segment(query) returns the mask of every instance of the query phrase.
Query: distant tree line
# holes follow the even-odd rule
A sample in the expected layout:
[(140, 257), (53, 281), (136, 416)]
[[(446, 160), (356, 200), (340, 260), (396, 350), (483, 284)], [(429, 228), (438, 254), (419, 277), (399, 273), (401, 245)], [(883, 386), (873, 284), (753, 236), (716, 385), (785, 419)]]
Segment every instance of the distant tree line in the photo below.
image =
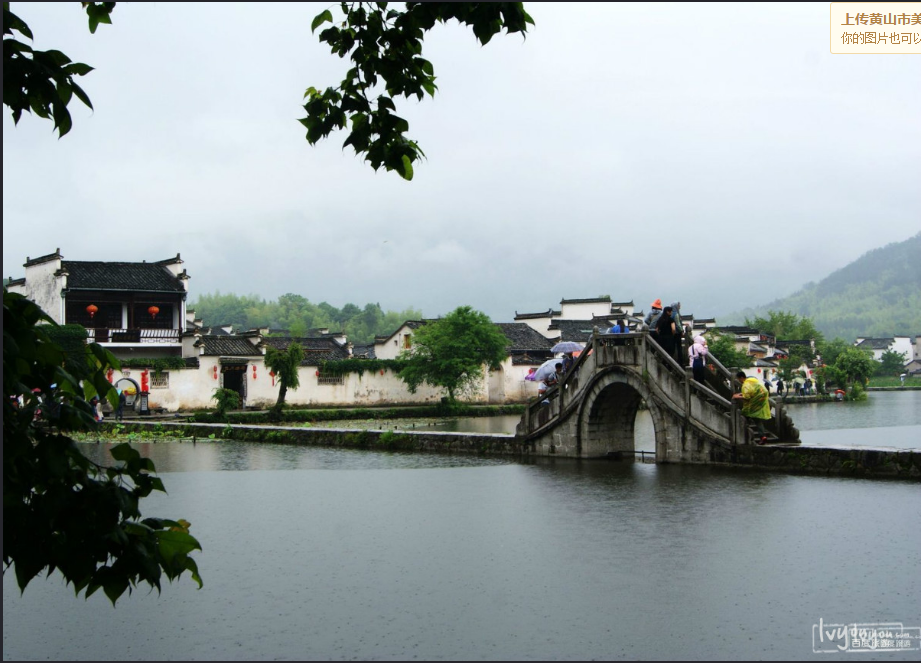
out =
[[(897, 335), (914, 335), (921, 326), (921, 271), (918, 267), (921, 262), (921, 232), (910, 239), (873, 250), (818, 283), (809, 283), (793, 295), (774, 302), (765, 307), (743, 311), (737, 315), (764, 315), (766, 309), (791, 311), (807, 317), (829, 338), (836, 337), (850, 342), (859, 337), (887, 337)], [(726, 316), (730, 321), (738, 316)]]
[(368, 303), (362, 308), (349, 302), (340, 309), (326, 302), (315, 304), (303, 296), (290, 293), (283, 295), (276, 300), (267, 300), (254, 295), (223, 294), (216, 292), (203, 295), (189, 306), (206, 327), (233, 325), (235, 330), (245, 330), (257, 328), (285, 329), (291, 337), (305, 337), (310, 329), (323, 328), (344, 332), (352, 343), (371, 343), (375, 336), (392, 334), (405, 320), (418, 320), (422, 318), (421, 311), (411, 308), (400, 311), (383, 311), (379, 303)]

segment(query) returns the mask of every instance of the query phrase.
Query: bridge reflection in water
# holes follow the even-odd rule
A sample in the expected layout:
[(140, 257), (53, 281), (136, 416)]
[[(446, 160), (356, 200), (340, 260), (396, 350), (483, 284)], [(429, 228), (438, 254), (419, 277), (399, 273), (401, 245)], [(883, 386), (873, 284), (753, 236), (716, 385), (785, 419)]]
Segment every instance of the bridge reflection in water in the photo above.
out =
[[(754, 439), (753, 431), (730, 396), (740, 387), (732, 372), (710, 354), (704, 384), (696, 382), (689, 367), (683, 367), (664, 351), (648, 332), (621, 334), (601, 334), (596, 331), (568, 373), (541, 398), (529, 403), (516, 432), (539, 455), (554, 455), (582, 458), (593, 458), (634, 454), (634, 424), (638, 410), (644, 401), (650, 412), (655, 432), (657, 462), (711, 463), (736, 462), (748, 455)], [(771, 399), (774, 417), (765, 423), (772, 443), (799, 444), (799, 434), (778, 399)]]

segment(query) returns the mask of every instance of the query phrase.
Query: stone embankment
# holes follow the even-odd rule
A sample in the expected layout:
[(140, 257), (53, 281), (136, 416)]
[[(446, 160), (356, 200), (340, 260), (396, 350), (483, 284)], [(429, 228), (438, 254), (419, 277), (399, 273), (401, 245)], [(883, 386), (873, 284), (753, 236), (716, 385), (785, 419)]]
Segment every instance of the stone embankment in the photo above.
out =
[[(155, 431), (163, 435), (204, 440), (226, 438), (238, 440), (364, 449), (535, 457), (534, 447), (511, 435), (434, 432), (399, 432), (380, 430), (350, 430), (346, 429), (182, 423), (178, 422), (132, 422), (121, 425), (122, 433)], [(765, 446), (743, 445), (724, 450), (714, 449), (709, 464), (803, 474), (865, 477), (898, 478), (921, 480), (921, 449), (909, 450), (878, 448), (842, 448), (783, 445)]]

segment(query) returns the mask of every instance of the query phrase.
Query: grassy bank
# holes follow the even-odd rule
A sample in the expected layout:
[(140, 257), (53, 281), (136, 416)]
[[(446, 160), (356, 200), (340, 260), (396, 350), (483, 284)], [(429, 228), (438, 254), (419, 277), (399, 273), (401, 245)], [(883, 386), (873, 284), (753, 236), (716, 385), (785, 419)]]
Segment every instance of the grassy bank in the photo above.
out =
[(288, 409), (283, 410), (280, 416), (274, 418), (269, 411), (249, 412), (233, 412), (221, 417), (213, 413), (196, 413), (190, 416), (189, 421), (199, 423), (264, 424), (285, 423), (303, 423), (351, 420), (380, 420), (414, 418), (449, 417), (483, 417), (522, 414), (525, 408), (523, 404), (501, 405), (471, 405), (461, 404), (449, 405), (439, 404), (427, 406), (413, 406), (382, 408)]
[(906, 388), (921, 389), (921, 377), (907, 377), (903, 385), (900, 378), (887, 376), (885, 377), (871, 377), (868, 384), (868, 388), (875, 388), (898, 387), (904, 386)]

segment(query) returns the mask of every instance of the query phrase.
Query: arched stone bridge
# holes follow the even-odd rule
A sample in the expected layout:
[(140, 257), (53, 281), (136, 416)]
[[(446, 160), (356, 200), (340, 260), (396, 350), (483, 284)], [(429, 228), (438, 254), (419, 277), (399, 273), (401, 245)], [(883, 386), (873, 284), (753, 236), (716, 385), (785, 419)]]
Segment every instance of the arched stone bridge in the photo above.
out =
[[(643, 401), (649, 409), (654, 427), (656, 443), (655, 462), (712, 463), (735, 463), (750, 457), (753, 433), (731, 396), (739, 385), (732, 373), (710, 356), (705, 385), (693, 380), (691, 369), (680, 365), (660, 347), (647, 332), (623, 334), (600, 334), (596, 331), (568, 374), (541, 399), (530, 402), (518, 426), (517, 436), (532, 445), (535, 454), (585, 458), (596, 458), (623, 455), (634, 456), (634, 425), (637, 412)], [(772, 400), (775, 417), (765, 425), (773, 442), (799, 443), (799, 434), (778, 400)]]

